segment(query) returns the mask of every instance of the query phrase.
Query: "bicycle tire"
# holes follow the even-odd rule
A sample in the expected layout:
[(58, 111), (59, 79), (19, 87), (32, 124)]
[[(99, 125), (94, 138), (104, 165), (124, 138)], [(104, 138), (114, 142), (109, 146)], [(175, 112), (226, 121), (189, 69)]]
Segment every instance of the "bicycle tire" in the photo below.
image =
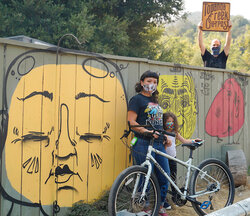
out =
[[(147, 173), (148, 169), (141, 166), (135, 165), (130, 167), (129, 167), (120, 173), (114, 182), (112, 186), (109, 194), (108, 207), (108, 211), (110, 216), (121, 215), (136, 215), (141, 212), (141, 214), (147, 212), (147, 215), (158, 216), (158, 213), (160, 205), (160, 188), (156, 176), (152, 173), (149, 180), (149, 184), (146, 196), (143, 202), (139, 202), (140, 195), (140, 191), (143, 187), (143, 181)], [(138, 174), (142, 175), (141, 176), (141, 180), (139, 186), (136, 191), (136, 195), (135, 198), (132, 198), (133, 191), (135, 184), (136, 179)]]
[[(232, 204), (234, 199), (235, 191), (234, 182), (232, 174), (227, 165), (223, 162), (219, 160), (215, 159), (207, 159), (202, 162), (198, 167), (198, 168), (214, 178), (220, 183), (220, 189), (216, 192), (197, 197), (195, 200), (201, 203), (208, 204), (202, 206), (192, 201), (192, 205), (195, 211), (200, 215), (205, 215), (225, 207)], [(205, 190), (209, 190), (209, 188), (213, 188), (217, 186), (212, 179), (205, 178), (199, 170), (195, 170), (192, 176), (190, 183), (190, 195), (194, 195), (198, 193), (198, 191)], [(207, 207), (207, 209), (203, 208)]]

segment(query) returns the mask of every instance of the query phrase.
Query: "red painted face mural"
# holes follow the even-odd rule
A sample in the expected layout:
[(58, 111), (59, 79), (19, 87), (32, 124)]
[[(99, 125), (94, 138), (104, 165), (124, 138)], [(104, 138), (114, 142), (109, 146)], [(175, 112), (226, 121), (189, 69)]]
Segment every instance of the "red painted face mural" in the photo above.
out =
[(231, 79), (227, 79), (212, 103), (207, 115), (205, 122), (205, 129), (208, 134), (212, 136), (223, 137), (231, 136), (238, 132), (243, 125), (244, 121), (244, 100), (243, 93), (239, 84), (234, 78), (229, 78)]

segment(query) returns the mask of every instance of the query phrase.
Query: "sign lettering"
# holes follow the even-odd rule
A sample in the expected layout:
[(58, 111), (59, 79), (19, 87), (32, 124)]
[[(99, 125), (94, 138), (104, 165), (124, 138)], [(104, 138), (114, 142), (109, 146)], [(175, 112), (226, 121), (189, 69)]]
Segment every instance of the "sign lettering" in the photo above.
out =
[(202, 30), (207, 31), (218, 31), (227, 32), (229, 29), (228, 22), (230, 19), (230, 3), (214, 2), (203, 2), (203, 6), (202, 15), (203, 26)]

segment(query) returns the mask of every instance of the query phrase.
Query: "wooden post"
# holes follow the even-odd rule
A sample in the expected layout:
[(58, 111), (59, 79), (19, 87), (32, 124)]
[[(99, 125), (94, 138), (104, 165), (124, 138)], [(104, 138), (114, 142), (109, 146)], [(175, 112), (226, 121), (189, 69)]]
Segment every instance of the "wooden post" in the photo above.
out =
[(245, 156), (244, 152), (240, 149), (241, 150), (233, 150), (227, 151), (227, 155), (226, 158), (228, 166), (232, 173), (236, 187), (242, 185), (246, 185), (247, 183), (247, 165)]

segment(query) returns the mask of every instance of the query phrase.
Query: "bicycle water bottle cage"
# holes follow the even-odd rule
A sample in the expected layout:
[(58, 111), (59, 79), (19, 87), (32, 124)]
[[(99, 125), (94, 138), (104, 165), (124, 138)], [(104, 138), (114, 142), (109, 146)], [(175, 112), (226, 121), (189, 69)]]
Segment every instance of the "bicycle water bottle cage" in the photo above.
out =
[(211, 201), (205, 201), (201, 204), (200, 208), (202, 209), (206, 209), (211, 205)]

